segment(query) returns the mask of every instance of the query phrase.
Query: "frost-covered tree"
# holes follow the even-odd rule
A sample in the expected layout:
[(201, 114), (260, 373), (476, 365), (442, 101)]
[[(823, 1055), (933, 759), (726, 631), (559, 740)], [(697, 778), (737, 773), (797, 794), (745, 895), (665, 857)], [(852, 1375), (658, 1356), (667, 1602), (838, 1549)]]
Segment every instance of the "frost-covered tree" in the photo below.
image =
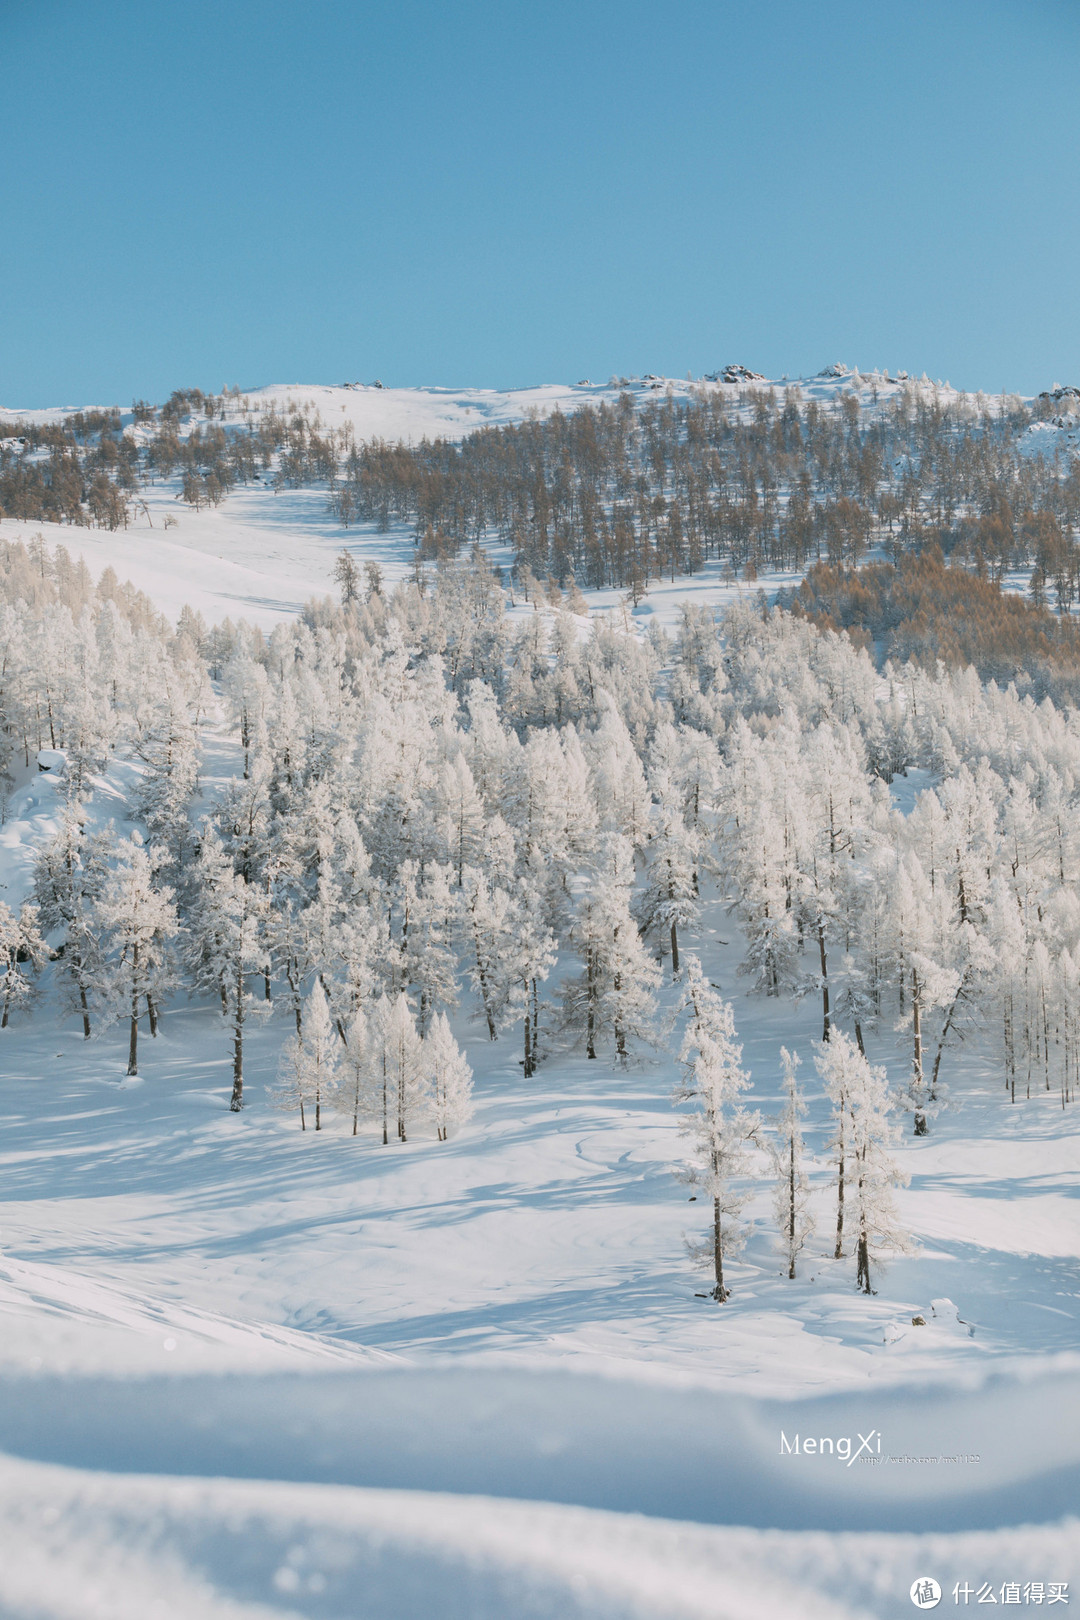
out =
[(457, 965), (451, 939), (457, 908), (457, 896), (451, 889), (452, 869), (437, 863), (429, 863), (422, 874), (415, 861), (404, 861), (391, 888), (392, 926), (391, 943), (394, 954), (396, 987), (412, 990), (418, 1003), (420, 1034), (424, 1033), (434, 1010), (457, 1004)]
[(433, 1019), (423, 1039), (423, 1062), (438, 1139), (445, 1142), (450, 1131), (465, 1123), (473, 1112), (472, 1091), (472, 1071), (455, 1040), (446, 1015), (440, 1012)]
[(901, 1225), (890, 1189), (907, 1181), (889, 1151), (897, 1142), (892, 1102), (883, 1066), (871, 1066), (846, 1034), (835, 1030), (830, 1041), (816, 1046), (815, 1065), (833, 1104), (839, 1160), (836, 1258), (841, 1257), (845, 1221), (854, 1230), (858, 1289), (871, 1294), (871, 1261), (885, 1252), (907, 1252), (911, 1241)]
[(654, 812), (645, 849), (645, 884), (637, 896), (636, 910), (644, 934), (659, 940), (663, 952), (670, 946), (673, 976), (679, 973), (679, 928), (695, 923), (700, 913), (697, 878), (698, 838), (686, 824), (680, 797), (667, 771), (655, 773), (653, 782)]
[(337, 1056), (337, 1096), (345, 1111), (351, 1115), (353, 1136), (357, 1135), (361, 1118), (378, 1117), (378, 1092), (375, 1082), (368, 1022), (363, 1012), (357, 1010), (345, 1026)]
[(334, 1093), (338, 1042), (321, 984), (316, 980), (307, 996), (302, 1034), (290, 1037), (283, 1049), (281, 1058), (279, 1099), (282, 1107), (298, 1107), (302, 1130), (306, 1128), (307, 1110), (313, 1111), (315, 1131), (321, 1130), (323, 1105)]
[(24, 1006), (30, 999), (33, 989), (33, 982), (24, 969), (36, 975), (48, 957), (48, 949), (39, 929), (37, 907), (28, 903), (23, 905), (17, 916), (0, 901), (0, 1028), (8, 1028), (11, 1012)]
[(266, 972), (267, 962), (267, 898), (258, 885), (234, 870), (219, 840), (208, 828), (193, 873), (194, 898), (190, 911), (184, 956), (197, 988), (219, 997), (222, 1014), (230, 1026), (233, 1052), (233, 1074), (230, 1110), (237, 1113), (243, 1107), (243, 1062), (245, 1025), (266, 1008), (248, 988), (249, 977)]
[(776, 1124), (776, 1135), (772, 1146), (776, 1173), (775, 1212), (780, 1235), (780, 1247), (788, 1265), (788, 1278), (795, 1279), (797, 1258), (814, 1229), (814, 1221), (809, 1209), (809, 1180), (805, 1170), (802, 1125), (807, 1109), (798, 1085), (797, 1071), (800, 1059), (786, 1048), (781, 1048), (784, 1106)]
[(758, 1139), (761, 1118), (743, 1105), (742, 1097), (750, 1078), (741, 1065), (742, 1046), (736, 1041), (733, 1010), (706, 981), (697, 958), (687, 954), (681, 1008), (689, 1014), (679, 1054), (683, 1074), (672, 1095), (675, 1105), (692, 1104), (682, 1129), (691, 1141), (692, 1157), (683, 1179), (700, 1189), (712, 1203), (712, 1230), (709, 1244), (692, 1252), (711, 1266), (714, 1275), (713, 1300), (723, 1304), (730, 1296), (723, 1264), (737, 1254), (745, 1236), (739, 1218), (750, 1192), (738, 1184), (749, 1169), (748, 1147)]
[(138, 1027), (144, 1004), (152, 1035), (156, 1035), (161, 999), (175, 981), (173, 950), (179, 926), (171, 887), (156, 882), (158, 852), (146, 848), (138, 831), (116, 845), (116, 860), (93, 907), (92, 925), (102, 944), (102, 963), (98, 987), (100, 999), (108, 1005), (112, 1018), (129, 1020), (128, 1076), (138, 1074)]
[(557, 956), (555, 939), (545, 917), (542, 890), (535, 873), (519, 879), (509, 914), (511, 926), (507, 967), (510, 984), (509, 1006), (522, 1018), (524, 1035), (523, 1074), (526, 1079), (533, 1077), (539, 1062), (540, 1006), (539, 987), (547, 978)]
[(369, 1037), (379, 1096), (383, 1144), (388, 1145), (390, 1124), (394, 1119), (398, 1139), (404, 1143), (418, 1114), (422, 1113), (428, 1100), (428, 1087), (423, 1048), (407, 999), (402, 992), (393, 998), (382, 997), (376, 1002), (369, 1024)]
[(871, 1258), (880, 1265), (882, 1252), (909, 1252), (912, 1241), (900, 1223), (891, 1188), (906, 1184), (908, 1178), (888, 1151), (897, 1138), (884, 1067), (872, 1066), (862, 1059), (849, 1083), (848, 1100), (852, 1170), (852, 1213), (856, 1237), (857, 1285), (868, 1295), (871, 1291)]
[(601, 834), (597, 855), (582, 887), (572, 936), (583, 965), (583, 974), (568, 984), (564, 993), (569, 1026), (584, 1039), (588, 1059), (596, 1059), (598, 1042), (611, 1038), (618, 1063), (628, 1062), (630, 1042), (652, 1040), (656, 988), (661, 974), (644, 947), (631, 910), (633, 859), (630, 841), (616, 832)]
[(76, 799), (66, 805), (56, 837), (40, 851), (34, 870), (34, 897), (39, 913), (40, 925), (44, 933), (62, 932), (62, 952), (55, 957), (54, 970), (65, 1012), (76, 1012), (81, 1019), (85, 1039), (91, 1038), (91, 995), (100, 975), (100, 944), (94, 927), (93, 908), (107, 874), (110, 840), (107, 835), (86, 834), (86, 812)]
[(469, 976), (479, 996), (490, 1040), (495, 1040), (511, 994), (512, 985), (511, 954), (515, 941), (516, 914), (510, 893), (500, 884), (492, 884), (480, 868), (466, 868), (463, 874), (461, 913), (470, 959)]

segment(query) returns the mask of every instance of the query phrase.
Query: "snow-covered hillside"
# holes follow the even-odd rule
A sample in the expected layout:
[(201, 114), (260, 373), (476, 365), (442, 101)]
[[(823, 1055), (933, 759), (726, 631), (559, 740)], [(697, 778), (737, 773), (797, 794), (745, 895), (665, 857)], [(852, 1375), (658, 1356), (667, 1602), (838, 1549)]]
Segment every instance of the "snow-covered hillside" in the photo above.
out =
[[(710, 556), (692, 577), (512, 602), (486, 564), (457, 563), (413, 589), (414, 526), (335, 523), (323, 488), (276, 487), (264, 474), (194, 511), (170, 475), (140, 489), (126, 530), (0, 521), (0, 540), (47, 541), (1, 616), (6, 790), (0, 837), (0, 930), (7, 961), (0, 1047), (0, 1616), (445, 1620), (891, 1617), (909, 1613), (917, 1577), (1032, 1605), (1080, 1580), (1080, 1129), (1075, 1118), (1080, 1022), (1080, 743), (1074, 713), (981, 687), (973, 671), (881, 673), (846, 640), (760, 606), (797, 571), (741, 580)], [(240, 433), (253, 405), (349, 422), (357, 439), (448, 438), (586, 402), (723, 394), (740, 411), (742, 383), (648, 380), (506, 393), (361, 387), (267, 389), (226, 404), (224, 426)], [(420, 1054), (440, 1007), (473, 1074), (472, 1111), (443, 1114)], [(897, 397), (909, 380), (834, 368), (798, 387), (828, 411)], [(337, 594), (332, 567), (342, 549), (379, 567), (383, 587), (294, 624), (307, 599)], [(333, 1053), (359, 1051), (356, 1089), (313, 1091), (317, 1019), (333, 1015)], [(55, 547), (146, 592), (169, 628), (113, 587), (91, 599)], [(780, 1127), (785, 1047), (801, 1056), (802, 1149)], [(724, 1203), (726, 1303), (687, 1251), (714, 1241)], [(837, 1153), (848, 1174), (842, 1254), (836, 1259)], [(873, 1250), (873, 1293), (856, 1289), (858, 1233)], [(742, 1054), (716, 1058), (727, 1005)], [(856, 1079), (838, 1094), (829, 1055), (844, 1050)], [(785, 1212), (817, 1223), (801, 1248), (786, 1232)], [(1072, 442), (1065, 418), (1022, 431)]]
[[(333, 592), (333, 562), (342, 548), (379, 566), (390, 583), (407, 576), (412, 566), (413, 536), (407, 524), (394, 524), (387, 533), (368, 523), (346, 529), (328, 512), (325, 487), (273, 489), (269, 477), (233, 489), (219, 505), (195, 510), (181, 501), (179, 478), (172, 477), (141, 488), (123, 529), (79, 528), (66, 524), (0, 517), (0, 539), (29, 541), (35, 534), (85, 560), (95, 579), (107, 566), (148, 594), (172, 620), (186, 602), (210, 621), (242, 618), (266, 628), (296, 615), (311, 596)], [(737, 413), (748, 386), (742, 379), (728, 382), (649, 377), (511, 390), (376, 387), (372, 385), (271, 385), (228, 400), (221, 420), (227, 430), (240, 430), (253, 413), (304, 411), (328, 430), (349, 426), (358, 440), (413, 443), (436, 438), (455, 441), (484, 426), (497, 426), (631, 397), (640, 405), (662, 398), (722, 397)], [(797, 388), (801, 399), (833, 409), (842, 395), (857, 397), (863, 410), (897, 398), (907, 388), (945, 405), (965, 398), (947, 385), (877, 371), (866, 373), (838, 364), (811, 378), (753, 382), (749, 387)], [(658, 580), (646, 595), (647, 606), (670, 625), (685, 585)], [(25, 411), (0, 407), (0, 421), (60, 425), (77, 407)], [(695, 599), (715, 603), (731, 600), (718, 563), (694, 583)], [(1047, 420), (1028, 433), (1024, 448), (1049, 454), (1070, 435)], [(128, 411), (120, 411), (123, 433), (145, 445), (151, 431)], [(590, 593), (597, 606), (610, 606), (619, 592)], [(506, 563), (510, 556), (496, 546), (492, 555)]]

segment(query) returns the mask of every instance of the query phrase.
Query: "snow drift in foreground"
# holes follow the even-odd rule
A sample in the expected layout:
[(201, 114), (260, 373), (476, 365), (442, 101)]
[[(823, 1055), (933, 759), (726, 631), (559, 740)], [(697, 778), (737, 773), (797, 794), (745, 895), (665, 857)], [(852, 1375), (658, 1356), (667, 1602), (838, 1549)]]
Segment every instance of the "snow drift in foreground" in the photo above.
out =
[(950, 1592), (953, 1583), (1034, 1579), (1074, 1580), (1080, 1567), (1080, 1524), (961, 1535), (827, 1534), (727, 1529), (533, 1502), (348, 1487), (94, 1474), (0, 1459), (0, 1613), (12, 1620), (257, 1620), (272, 1616), (364, 1616), (364, 1620), (649, 1620), (844, 1620), (911, 1613), (908, 1590), (913, 1580), (930, 1573)]

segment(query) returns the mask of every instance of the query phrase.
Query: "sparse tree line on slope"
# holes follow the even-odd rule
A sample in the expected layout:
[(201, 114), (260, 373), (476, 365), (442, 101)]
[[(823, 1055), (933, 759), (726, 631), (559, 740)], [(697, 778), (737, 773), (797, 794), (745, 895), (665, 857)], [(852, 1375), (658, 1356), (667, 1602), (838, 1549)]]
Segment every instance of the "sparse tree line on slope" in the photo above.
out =
[(329, 427), (309, 401), (282, 410), (231, 391), (177, 390), (160, 409), (136, 401), (127, 427), (115, 411), (82, 412), (48, 427), (9, 421), (0, 435), (0, 516), (116, 527), (127, 523), (145, 485), (175, 478), (178, 498), (195, 509), (217, 504), (238, 484), (325, 487), (330, 510), (340, 523), (410, 524), (419, 560), (451, 556), (490, 538), (513, 547), (519, 583), (531, 594), (530, 578), (641, 590), (654, 578), (696, 573), (711, 557), (751, 577), (764, 566), (800, 570), (813, 560), (854, 568), (876, 538), (898, 556), (933, 541), (958, 562), (1002, 579), (1007, 568), (1034, 563), (1034, 590), (1068, 609), (1080, 594), (1080, 464), (1075, 456), (1026, 455), (1023, 431), (1052, 413), (1053, 402), (949, 394), (908, 380), (898, 394), (886, 378), (854, 376), (832, 401), (807, 399), (795, 388), (701, 386), (686, 396), (623, 393), (615, 401), (474, 432), (463, 442), (355, 443), (351, 426)]
[[(214, 997), (233, 1057), (233, 1106), (242, 1105), (244, 1036), (253, 1019), (275, 1009), (293, 1031), (282, 1060), (281, 1099), (304, 1128), (321, 1129), (324, 1107), (391, 1142), (409, 1140), (418, 1124), (444, 1138), (469, 1110), (469, 1076), (446, 1019), (465, 998), (491, 1038), (517, 1027), (525, 1079), (561, 1044), (622, 1063), (658, 1036), (658, 988), (669, 970), (684, 1001), (684, 1101), (692, 1104), (696, 1174), (712, 1205), (716, 1289), (737, 1239), (747, 1153), (760, 1129), (747, 1105), (731, 1016), (689, 953), (705, 899), (717, 893), (739, 921), (751, 989), (768, 996), (812, 997), (820, 1006), (819, 1074), (833, 1105), (840, 1248), (854, 1243), (865, 1288), (874, 1250), (898, 1238), (890, 1203), (892, 1116), (902, 1103), (917, 1135), (931, 1128), (950, 1044), (976, 1032), (990, 1037), (1009, 1096), (1075, 1095), (1080, 1007), (1080, 726), (1075, 713), (981, 684), (974, 673), (887, 666), (884, 679), (847, 638), (750, 601), (724, 618), (687, 604), (677, 636), (637, 638), (613, 615), (582, 641), (559, 612), (534, 610), (514, 629), (483, 559), (339, 608), (325, 602), (267, 636), (245, 627), (211, 634), (186, 612), (178, 629), (133, 629), (108, 600), (63, 623), (83, 651), (80, 680), (65, 679), (73, 644), (47, 636), (57, 603), (8, 603), (3, 735), (21, 748), (29, 714), (51, 718), (57, 745), (68, 750), (68, 799), (57, 836), (40, 854), (33, 900), (18, 917), (0, 907), (5, 1011), (24, 1005), (51, 946), (58, 990), (87, 1033), (120, 1018), (129, 1028), (129, 1068), (178, 986)], [(778, 1146), (786, 1259), (793, 1266), (807, 1226), (798, 1096), (792, 1069)], [(87, 832), (83, 802), (110, 753), (136, 759), (131, 807), (146, 833)], [(216, 800), (198, 798), (199, 729), (212, 702), (227, 706), (243, 768)], [(912, 1057), (902, 1089), (891, 1092), (864, 1052), (871, 1029), (904, 1028)], [(907, 815), (894, 808), (888, 783), (912, 767), (928, 774)]]

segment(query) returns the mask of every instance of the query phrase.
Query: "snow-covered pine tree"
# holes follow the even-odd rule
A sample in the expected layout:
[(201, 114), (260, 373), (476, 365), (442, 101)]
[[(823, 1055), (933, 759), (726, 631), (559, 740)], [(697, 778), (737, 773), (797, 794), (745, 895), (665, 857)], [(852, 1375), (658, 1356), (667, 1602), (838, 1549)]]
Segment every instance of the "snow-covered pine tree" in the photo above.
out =
[(619, 1064), (628, 1062), (630, 1041), (649, 1041), (653, 1036), (654, 992), (661, 976), (656, 964), (644, 947), (630, 908), (633, 878), (633, 854), (629, 839), (610, 831), (599, 835), (597, 855), (580, 894), (573, 936), (585, 968), (580, 978), (568, 984), (564, 993), (568, 1023), (584, 1037), (588, 1058), (596, 1059), (598, 1043), (610, 1035)]
[(831, 1117), (832, 1135), (828, 1145), (837, 1154), (837, 1213), (834, 1252), (834, 1259), (842, 1258), (845, 1230), (848, 1157), (850, 1152), (850, 1137), (848, 1113), (848, 1094), (854, 1083), (855, 1064), (866, 1060), (846, 1034), (838, 1029), (828, 1042), (818, 1043), (815, 1049), (815, 1067), (823, 1084), (832, 1109)]
[(458, 1002), (456, 962), (452, 942), (452, 930), (457, 910), (457, 894), (451, 891), (452, 869), (435, 862), (428, 863), (422, 874), (415, 861), (403, 862), (391, 891), (396, 927), (391, 939), (396, 948), (396, 978), (399, 987), (410, 989), (415, 994), (419, 1009), (419, 1029), (422, 1036), (434, 1010), (454, 1006)]
[(645, 848), (645, 883), (637, 898), (635, 909), (644, 934), (659, 941), (662, 955), (670, 947), (673, 976), (679, 973), (679, 950), (678, 929), (695, 923), (700, 913), (697, 885), (698, 839), (685, 822), (681, 798), (666, 770), (654, 774), (652, 784), (654, 811)]
[(947, 1008), (955, 1002), (962, 976), (947, 961), (961, 936), (951, 893), (943, 883), (932, 886), (918, 854), (909, 849), (903, 854), (894, 871), (888, 902), (894, 969), (899, 979), (902, 999), (901, 1027), (910, 1023), (912, 1034), (912, 1068), (908, 1091), (913, 1113), (913, 1133), (919, 1137), (928, 1133), (929, 1091), (924, 1052), (926, 1018), (932, 1010)]
[(138, 1026), (144, 1002), (152, 1036), (156, 1034), (161, 999), (174, 981), (172, 952), (179, 926), (171, 887), (156, 883), (157, 851), (147, 850), (137, 830), (116, 845), (116, 860), (92, 909), (92, 927), (102, 942), (102, 962), (98, 988), (101, 999), (110, 1005), (113, 1019), (129, 1019), (128, 1076), (138, 1075)]
[(199, 740), (179, 678), (174, 676), (167, 686), (160, 716), (140, 739), (137, 748), (146, 768), (136, 790), (136, 808), (147, 829), (152, 844), (167, 851), (167, 860), (161, 864), (175, 881), (180, 879), (193, 838), (187, 808), (198, 790)]
[(390, 1120), (395, 1117), (398, 1140), (404, 1142), (418, 1112), (422, 1111), (427, 1101), (427, 1083), (422, 1042), (416, 1030), (411, 1009), (404, 994), (400, 993), (393, 998), (380, 997), (373, 1010), (369, 1024), (371, 1051), (380, 1094), (379, 1102), (384, 1146), (388, 1144)]
[(776, 1174), (775, 1209), (780, 1235), (780, 1247), (788, 1265), (788, 1278), (795, 1279), (798, 1256), (816, 1225), (809, 1210), (809, 1181), (804, 1168), (804, 1148), (801, 1125), (807, 1110), (798, 1085), (797, 1070), (801, 1059), (786, 1048), (782, 1048), (784, 1108), (776, 1124), (776, 1139), (772, 1145)]
[(323, 1105), (334, 1092), (338, 1039), (332, 1023), (324, 991), (316, 978), (306, 999), (302, 1035), (291, 1037), (283, 1049), (281, 1059), (279, 1101), (283, 1107), (298, 1106), (302, 1130), (306, 1128), (306, 1108), (314, 1110), (314, 1130), (320, 1131)]
[(49, 951), (39, 929), (37, 907), (29, 903), (23, 904), (17, 916), (4, 904), (0, 904), (0, 1028), (8, 1028), (11, 1010), (20, 1008), (28, 1002), (33, 990), (32, 981), (22, 969), (27, 966), (35, 975), (48, 958)]
[(473, 1112), (472, 1091), (472, 1070), (456, 1043), (446, 1014), (439, 1012), (431, 1021), (423, 1040), (423, 1060), (438, 1139), (446, 1142), (450, 1130), (466, 1122)]
[(494, 1041), (510, 995), (510, 954), (514, 942), (515, 912), (511, 896), (503, 886), (491, 883), (482, 869), (466, 867), (463, 876), (461, 915), (471, 960), (469, 976), (479, 996), (490, 1039)]
[(741, 1099), (750, 1077), (741, 1066), (742, 1046), (736, 1041), (733, 1010), (706, 981), (698, 959), (689, 953), (685, 957), (685, 982), (680, 1008), (690, 1012), (679, 1055), (684, 1075), (672, 1094), (675, 1106), (691, 1103), (694, 1110), (686, 1117), (682, 1132), (692, 1140), (692, 1161), (682, 1179), (699, 1188), (711, 1200), (713, 1216), (711, 1240), (704, 1248), (693, 1250), (697, 1258), (711, 1263), (714, 1275), (713, 1300), (723, 1304), (731, 1295), (724, 1274), (724, 1262), (738, 1252), (745, 1235), (738, 1219), (750, 1193), (736, 1185), (749, 1169), (748, 1147), (759, 1138), (760, 1117), (744, 1107)]
[(268, 1004), (252, 995), (246, 987), (249, 975), (265, 973), (268, 962), (267, 935), (268, 903), (263, 889), (234, 870), (226, 852), (211, 828), (206, 828), (193, 872), (192, 897), (184, 956), (197, 988), (219, 997), (222, 1013), (231, 1027), (233, 1054), (233, 1077), (230, 1110), (237, 1113), (243, 1106), (243, 1043), (246, 1023), (251, 1016), (270, 1010)]
[(816, 1043), (815, 1064), (833, 1106), (840, 1166), (836, 1258), (841, 1258), (844, 1224), (854, 1228), (857, 1264), (857, 1288), (871, 1294), (871, 1259), (884, 1251), (908, 1252), (911, 1240), (901, 1226), (890, 1189), (905, 1184), (907, 1179), (889, 1153), (897, 1135), (893, 1117), (893, 1101), (888, 1091), (885, 1068), (871, 1065), (845, 1033), (834, 1029), (829, 1042)]
[(358, 1009), (343, 1027), (344, 1031), (337, 1055), (337, 1096), (346, 1112), (351, 1114), (353, 1136), (357, 1135), (361, 1118), (376, 1117), (378, 1100), (367, 1017)]
[(881, 1252), (911, 1252), (911, 1239), (901, 1226), (891, 1189), (906, 1184), (909, 1179), (887, 1151), (898, 1139), (884, 1067), (870, 1065), (862, 1057), (849, 1084), (848, 1097), (852, 1167), (852, 1210), (856, 1235), (857, 1275), (856, 1283), (867, 1295), (873, 1292), (871, 1284), (871, 1257), (880, 1265)]
[(507, 967), (511, 985), (510, 1005), (522, 1017), (524, 1030), (523, 1075), (527, 1080), (535, 1073), (539, 1060), (540, 1001), (539, 984), (546, 980), (557, 955), (555, 938), (545, 918), (542, 890), (531, 868), (526, 876), (519, 879), (510, 915), (513, 923)]
[(62, 953), (55, 958), (54, 973), (61, 990), (63, 1010), (77, 1013), (82, 1021), (84, 1038), (91, 1038), (91, 991), (100, 974), (100, 946), (92, 924), (93, 906), (106, 876), (110, 843), (108, 835), (86, 835), (84, 810), (77, 800), (70, 800), (65, 807), (56, 837), (40, 851), (34, 872), (34, 898), (39, 910), (39, 923), (44, 933), (63, 932)]

